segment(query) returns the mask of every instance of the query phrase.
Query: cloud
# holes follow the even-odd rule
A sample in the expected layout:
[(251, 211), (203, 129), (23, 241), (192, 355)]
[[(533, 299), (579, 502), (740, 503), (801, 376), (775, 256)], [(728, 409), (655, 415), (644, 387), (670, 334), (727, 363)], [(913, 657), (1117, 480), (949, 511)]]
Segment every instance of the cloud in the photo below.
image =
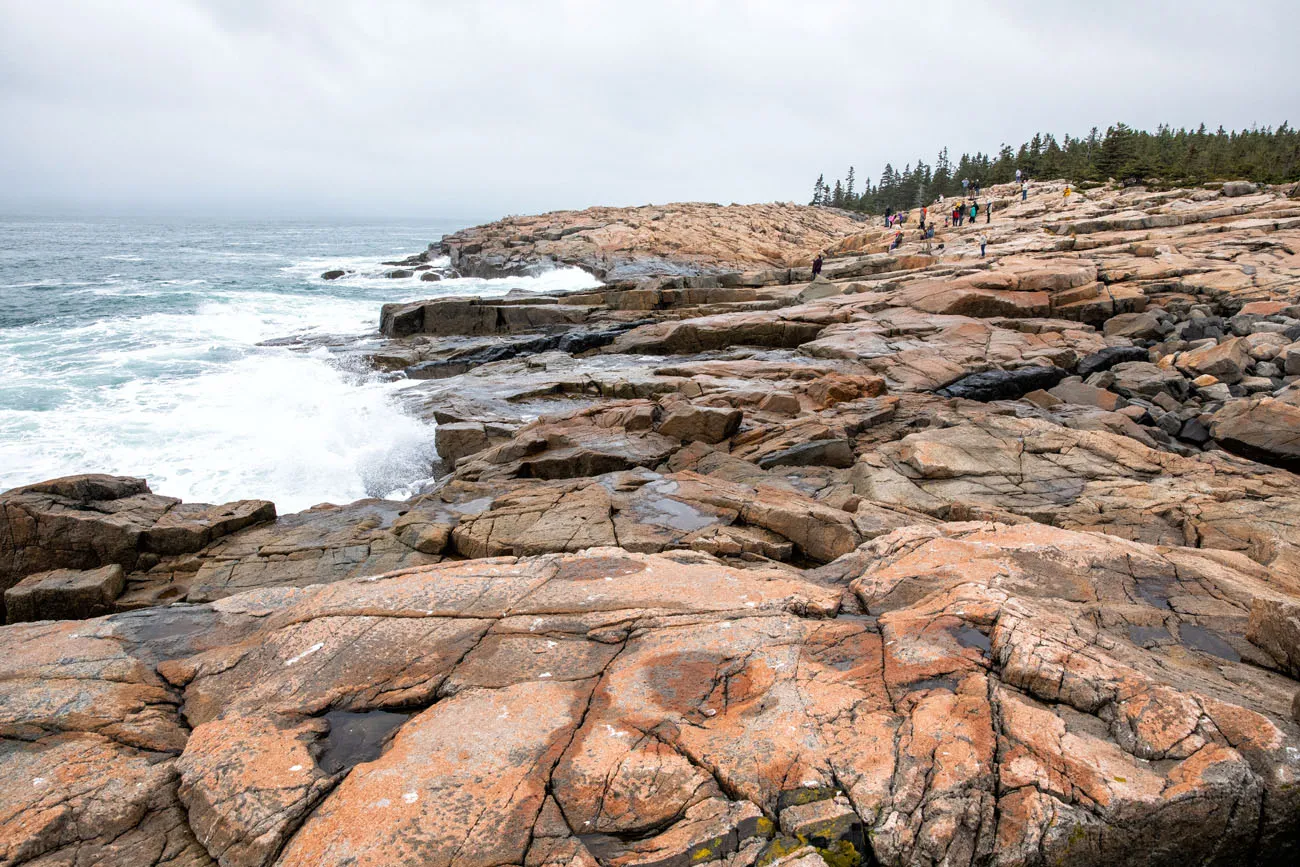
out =
[(1300, 9), (1293, 2), (1193, 3), (934, 2), (930, 4), (726, 2), (366, 2), (271, 0), (0, 1), (0, 210), (51, 209), (328, 216), (492, 216), (561, 207), (693, 199), (724, 201), (805, 199), (816, 172), (876, 174), (885, 161), (932, 160), (937, 148), (994, 150), (1043, 130), (1077, 133), (1110, 123), (1243, 126), (1280, 123), (1300, 100), (1300, 86), (1289, 69), (1287, 37), (1300, 31)]

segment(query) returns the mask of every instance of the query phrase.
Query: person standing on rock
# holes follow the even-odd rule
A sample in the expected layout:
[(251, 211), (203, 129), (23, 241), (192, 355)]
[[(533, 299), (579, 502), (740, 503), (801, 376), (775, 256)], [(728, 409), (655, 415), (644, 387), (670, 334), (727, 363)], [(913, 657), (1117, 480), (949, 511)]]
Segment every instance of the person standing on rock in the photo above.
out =
[(968, 179), (963, 179), (962, 181), (963, 199), (968, 192), (969, 183)]
[(991, 199), (986, 199), (985, 209), (986, 215), (986, 224), (991, 223), (991, 218), (992, 208)]
[(972, 224), (976, 223), (978, 214), (978, 203), (973, 201), (970, 207), (970, 220)]
[(926, 226), (926, 222), (928, 211), (928, 207), (922, 206), (920, 214), (920, 229), (924, 232)]
[(823, 254), (819, 252), (812, 262), (812, 275), (815, 280), (821, 273), (823, 265)]
[(1071, 194), (1071, 187), (1067, 184), (1064, 190), (1064, 200), (1067, 205)]
[(1017, 168), (1015, 174), (1015, 178), (1018, 185), (1021, 181), (1022, 175), (1021, 169)]
[(1028, 186), (1026, 181), (1021, 184), (1022, 201), (1027, 201), (1027, 192)]
[(980, 255), (981, 258), (985, 258), (986, 252), (986, 246), (988, 242), (987, 236), (983, 234), (979, 235)]

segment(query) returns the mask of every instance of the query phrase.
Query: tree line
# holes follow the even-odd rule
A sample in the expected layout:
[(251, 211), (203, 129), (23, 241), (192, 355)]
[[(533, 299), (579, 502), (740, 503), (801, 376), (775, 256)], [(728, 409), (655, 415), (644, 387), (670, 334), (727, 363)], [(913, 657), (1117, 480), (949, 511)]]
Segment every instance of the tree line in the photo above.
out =
[(961, 196), (963, 179), (987, 185), (1014, 181), (1017, 168), (1028, 178), (1063, 179), (1082, 185), (1113, 180), (1136, 180), (1168, 186), (1198, 184), (1213, 180), (1244, 179), (1265, 183), (1283, 183), (1300, 180), (1300, 133), (1284, 122), (1279, 126), (1227, 132), (1222, 126), (1210, 133), (1204, 124), (1195, 130), (1160, 125), (1154, 133), (1130, 128), (1122, 123), (1109, 127), (1103, 136), (1095, 126), (1085, 137), (1062, 136), (1059, 141), (1051, 133), (1038, 133), (1017, 148), (1004, 144), (996, 155), (981, 153), (963, 154), (954, 164), (946, 147), (940, 150), (933, 166), (919, 159), (899, 170), (887, 163), (876, 185), (867, 178), (860, 187), (852, 165), (844, 178), (828, 185), (824, 174), (818, 176), (811, 203), (876, 214), (918, 207), (940, 196)]

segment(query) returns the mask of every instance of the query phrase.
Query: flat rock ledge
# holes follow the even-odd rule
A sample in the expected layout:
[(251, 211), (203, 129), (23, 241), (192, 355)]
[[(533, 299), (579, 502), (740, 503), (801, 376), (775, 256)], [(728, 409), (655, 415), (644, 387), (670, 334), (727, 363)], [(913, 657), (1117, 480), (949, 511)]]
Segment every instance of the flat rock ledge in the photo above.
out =
[[(430, 864), (464, 867), (855, 867), (859, 865), (1290, 865), (1300, 859), (1300, 384), (1300, 204), (1284, 190), (1239, 185), (1183, 190), (1092, 188), (1064, 200), (1063, 184), (1035, 183), (1027, 200), (993, 187), (994, 221), (904, 239), (846, 213), (796, 206), (667, 205), (514, 218), (447, 237), (442, 246), (390, 264), (409, 280), (441, 252), (463, 273), (505, 274), (568, 263), (603, 275), (604, 286), (580, 293), (432, 299), (384, 307), (380, 335), (326, 348), (400, 380), (409, 411), (437, 424), (438, 481), (407, 501), (369, 499), (281, 516), (265, 501), (191, 505), (151, 492), (145, 480), (87, 474), (0, 492), (0, 684), (0, 865), (228, 867)], [(807, 263), (819, 249), (829, 255), (815, 280)]]

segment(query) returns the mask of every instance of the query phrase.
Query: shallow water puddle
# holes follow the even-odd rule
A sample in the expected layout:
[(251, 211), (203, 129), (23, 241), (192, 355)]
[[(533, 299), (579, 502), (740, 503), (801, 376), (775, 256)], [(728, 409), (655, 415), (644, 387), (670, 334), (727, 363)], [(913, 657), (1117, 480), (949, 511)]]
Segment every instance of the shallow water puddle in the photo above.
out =
[(335, 774), (361, 763), (371, 761), (379, 757), (389, 736), (413, 714), (374, 710), (365, 712), (332, 711), (323, 716), (330, 724), (330, 731), (321, 742), (323, 749), (317, 763), (326, 773)]
[(1182, 624), (1179, 628), (1179, 635), (1181, 643), (1190, 648), (1204, 652), (1229, 661), (1238, 662), (1241, 658), (1237, 651), (1217, 634), (1203, 627), (1190, 624)]

